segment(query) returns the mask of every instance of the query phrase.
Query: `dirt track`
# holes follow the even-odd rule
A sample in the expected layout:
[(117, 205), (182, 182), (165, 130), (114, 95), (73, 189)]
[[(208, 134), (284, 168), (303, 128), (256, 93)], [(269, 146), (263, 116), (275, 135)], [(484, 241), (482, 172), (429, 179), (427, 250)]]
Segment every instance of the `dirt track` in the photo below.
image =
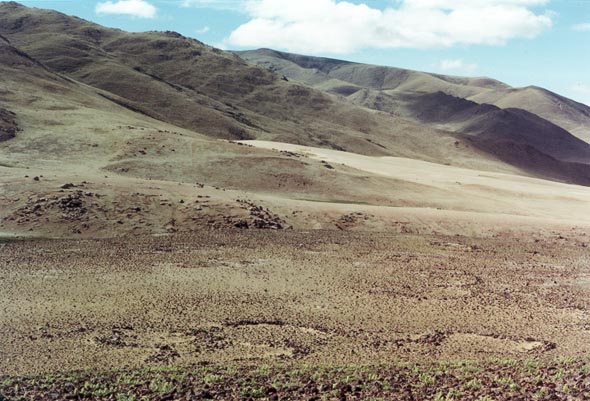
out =
[(0, 374), (16, 375), (85, 369), (103, 369), (203, 363), (232, 364), (369, 364), (405, 361), (416, 362), (482, 360), (494, 357), (509, 359), (582, 357), (590, 352), (590, 278), (587, 243), (582, 239), (559, 237), (536, 239), (532, 237), (483, 239), (321, 231), (299, 232), (213, 231), (199, 234), (103, 240), (11, 241), (0, 243), (0, 352), (4, 360)]

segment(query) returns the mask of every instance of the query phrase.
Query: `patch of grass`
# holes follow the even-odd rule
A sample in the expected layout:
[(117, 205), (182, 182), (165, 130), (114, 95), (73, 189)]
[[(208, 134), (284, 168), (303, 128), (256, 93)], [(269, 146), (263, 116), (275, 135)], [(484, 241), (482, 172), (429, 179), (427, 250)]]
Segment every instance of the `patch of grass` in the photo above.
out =
[(555, 374), (553, 375), (552, 379), (556, 381), (560, 381), (564, 376), (565, 372), (563, 368), (559, 368)]
[(8, 378), (5, 378), (0, 384), (3, 387), (8, 387), (13, 385), (14, 381), (12, 379)]
[(482, 388), (482, 383), (480, 379), (474, 378), (467, 382), (464, 387), (468, 389), (474, 390), (478, 390)]
[(138, 397), (133, 394), (129, 393), (117, 393), (115, 397), (116, 401), (138, 401)]
[(437, 393), (434, 399), (434, 401), (455, 401), (455, 399), (451, 393), (450, 392), (445, 395), (444, 396), (442, 392), (438, 392), (440, 393)]
[(113, 386), (103, 383), (95, 383), (88, 381), (84, 383), (84, 384), (80, 391), (80, 394), (89, 397), (106, 397), (114, 394), (116, 390)]
[(131, 386), (140, 385), (146, 380), (139, 375), (133, 374), (132, 374), (130, 375), (122, 375), (117, 378), (117, 383), (120, 384)]
[(268, 365), (261, 365), (261, 366), (257, 368), (254, 372), (254, 374), (264, 376), (268, 376), (271, 371), (271, 367)]
[(560, 365), (569, 366), (573, 365), (576, 361), (575, 358), (567, 357), (559, 357), (557, 360), (557, 361)]
[(434, 375), (427, 373), (421, 373), (418, 378), (419, 378), (420, 383), (425, 386), (431, 386), (435, 384), (436, 382), (436, 378)]
[(282, 365), (246, 366), (233, 368), (209, 366), (205, 367), (140, 369), (135, 371), (105, 372), (88, 372), (65, 375), (50, 375), (21, 378), (0, 377), (0, 392), (7, 399), (26, 399), (31, 390), (37, 395), (64, 388), (64, 383), (74, 383), (77, 397), (89, 399), (108, 399), (114, 401), (141, 401), (161, 398), (182, 399), (191, 391), (224, 391), (226, 399), (264, 398), (276, 393), (280, 399), (303, 399), (315, 394), (321, 399), (337, 399), (344, 393), (359, 392), (361, 399), (405, 399), (399, 390), (409, 383), (417, 399), (440, 401), (457, 401), (468, 398), (475, 401), (492, 401), (501, 393), (511, 391), (530, 394), (532, 399), (546, 399), (550, 394), (546, 390), (551, 383), (562, 396), (579, 394), (581, 381), (577, 379), (578, 373), (586, 362), (574, 361), (567, 366), (558, 361), (532, 360), (521, 360), (512, 368), (507, 368), (502, 361), (474, 363), (446, 365), (411, 365), (400, 368), (396, 365), (380, 366), (351, 365), (347, 366)]
[(206, 374), (203, 379), (204, 383), (208, 385), (220, 382), (223, 380), (223, 376), (214, 374)]
[(169, 394), (170, 393), (174, 391), (175, 387), (173, 383), (168, 381), (161, 377), (157, 377), (150, 382), (149, 387), (150, 390), (161, 395)]
[(514, 384), (514, 382), (512, 378), (510, 377), (500, 377), (495, 380), (496, 382), (497, 383), (503, 386), (509, 387), (510, 386)]
[(265, 396), (265, 393), (264, 388), (260, 387), (261, 388), (255, 388), (247, 387), (249, 388), (243, 389), (240, 394), (244, 397), (261, 398)]

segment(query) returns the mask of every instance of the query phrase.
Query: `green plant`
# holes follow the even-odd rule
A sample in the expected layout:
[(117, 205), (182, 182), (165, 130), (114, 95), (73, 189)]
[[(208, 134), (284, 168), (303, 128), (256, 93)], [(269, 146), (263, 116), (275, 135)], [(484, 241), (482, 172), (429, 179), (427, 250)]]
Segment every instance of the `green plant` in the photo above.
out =
[(114, 393), (114, 388), (105, 384), (99, 383), (94, 383), (86, 381), (84, 385), (80, 391), (80, 394), (92, 397), (105, 397), (110, 395)]
[(514, 384), (514, 382), (512, 378), (510, 377), (501, 377), (496, 379), (496, 382), (501, 385), (506, 386), (510, 386)]
[(13, 384), (13, 380), (9, 378), (7, 378), (3, 380), (1, 384), (2, 387), (9, 387)]
[(117, 393), (115, 397), (116, 401), (137, 401), (138, 399), (136, 396), (130, 393)]
[(271, 370), (270, 366), (268, 365), (261, 365), (261, 366), (257, 368), (254, 372), (254, 374), (260, 375), (264, 375), (265, 376), (269, 374)]
[(482, 385), (481, 380), (474, 378), (466, 383), (465, 386), (466, 388), (470, 389), (477, 390), (481, 389)]
[(444, 396), (442, 392), (438, 392), (440, 393), (437, 393), (434, 399), (434, 401), (455, 401), (455, 399), (451, 393), (450, 392)]
[(419, 376), (419, 380), (422, 384), (426, 386), (429, 385), (434, 385), (436, 382), (436, 377), (428, 373), (421, 373)]
[(540, 364), (539, 361), (533, 360), (528, 360), (525, 365), (526, 368), (528, 373), (531, 374), (537, 373), (539, 369)]
[(157, 377), (151, 381), (149, 387), (153, 392), (158, 393), (162, 395), (168, 394), (174, 391), (175, 387), (173, 383), (169, 382), (161, 377)]
[(241, 395), (244, 397), (260, 398), (264, 397), (265, 393), (263, 388), (253, 388), (249, 387), (241, 391)]
[(209, 385), (215, 383), (220, 382), (223, 378), (222, 376), (213, 374), (206, 374), (203, 379), (204, 383)]

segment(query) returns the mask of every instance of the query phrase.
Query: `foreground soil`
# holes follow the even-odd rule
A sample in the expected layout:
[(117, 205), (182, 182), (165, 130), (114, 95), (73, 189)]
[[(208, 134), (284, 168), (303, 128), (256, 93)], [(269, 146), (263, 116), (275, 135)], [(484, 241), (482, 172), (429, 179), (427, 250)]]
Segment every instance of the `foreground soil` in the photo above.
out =
[(590, 278), (587, 236), (563, 233), (479, 238), (339, 231), (302, 231), (232, 230), (94, 240), (5, 240), (0, 243), (0, 342), (2, 395), (9, 399), (60, 399), (64, 398), (147, 399), (260, 398), (303, 399), (307, 397), (413, 399), (476, 399), (488, 395), (494, 399), (582, 399), (589, 384), (584, 360), (590, 352)]
[(0, 397), (15, 400), (93, 399), (100, 400), (251, 400), (434, 400), (439, 401), (462, 400), (581, 400), (590, 398), (590, 365), (581, 361), (563, 359), (553, 362), (500, 360), (483, 363), (467, 362), (453, 364), (366, 366), (331, 367), (325, 366), (284, 366), (232, 367), (199, 366), (118, 371), (98, 373), (81, 372), (59, 375), (32, 376), (23, 378), (5, 378), (0, 385)]

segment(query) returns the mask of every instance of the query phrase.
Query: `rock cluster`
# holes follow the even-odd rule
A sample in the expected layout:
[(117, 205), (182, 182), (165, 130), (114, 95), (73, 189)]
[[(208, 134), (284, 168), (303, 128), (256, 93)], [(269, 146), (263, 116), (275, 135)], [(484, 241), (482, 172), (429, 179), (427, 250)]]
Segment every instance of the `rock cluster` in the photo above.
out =
[(0, 107), (0, 142), (13, 138), (14, 138), (19, 130), (18, 126), (16, 122), (16, 116), (14, 113)]
[(278, 230), (283, 229), (285, 225), (285, 221), (268, 209), (257, 205), (250, 201), (244, 200), (237, 200), (237, 202), (243, 206), (241, 207), (249, 212), (249, 219), (241, 219), (234, 222), (233, 227), (245, 229), (253, 228), (258, 229), (271, 229)]

